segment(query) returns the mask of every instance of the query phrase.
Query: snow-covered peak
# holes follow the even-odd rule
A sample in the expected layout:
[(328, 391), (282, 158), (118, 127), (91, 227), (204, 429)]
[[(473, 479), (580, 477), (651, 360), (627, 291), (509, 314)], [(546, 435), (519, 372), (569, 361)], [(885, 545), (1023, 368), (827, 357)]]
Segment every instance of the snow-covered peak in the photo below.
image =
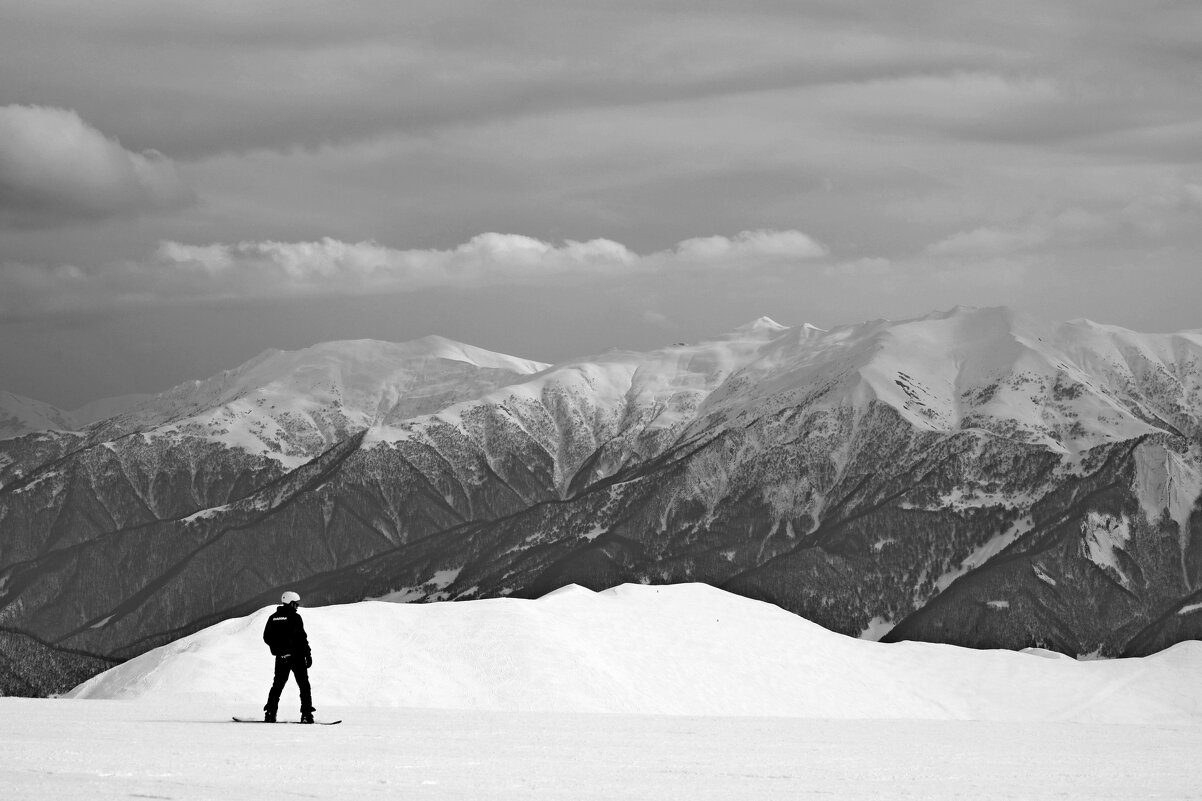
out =
[(861, 408), (870, 401), (890, 405), (917, 428), (939, 431), (979, 428), (1044, 444), (1052, 449), (1073, 451), (1109, 440), (1133, 438), (1167, 423), (1182, 430), (1198, 427), (1196, 410), (1202, 398), (1202, 338), (1190, 333), (1170, 335), (1136, 333), (1119, 328), (1080, 323), (1051, 325), (1010, 308), (959, 307), (903, 321), (878, 320), (826, 330), (794, 328), (779, 336), (725, 386), (714, 392), (702, 412), (733, 417), (763, 414), (773, 408), (810, 403)]
[(137, 394), (101, 399), (71, 411), (62, 410), (50, 404), (5, 391), (0, 391), (0, 440), (41, 431), (75, 431), (97, 422), (127, 412), (154, 396)]
[(463, 362), (481, 368), (507, 370), (520, 374), (532, 373), (546, 368), (548, 364), (491, 351), (438, 335), (429, 335), (401, 343), (392, 343), (373, 340), (361, 340), (329, 343), (313, 346), (318, 349), (328, 346), (341, 346), (335, 349), (353, 353), (356, 349), (396, 354), (403, 354), (412, 359), (431, 359)]
[(71, 414), (49, 404), (6, 391), (0, 391), (0, 439), (22, 436), (29, 433), (46, 430), (75, 430), (79, 425)]
[(875, 362), (877, 394), (909, 413), (911, 419), (934, 428), (973, 425), (1002, 420), (1016, 424), (1020, 435), (1040, 440), (1053, 447), (1089, 446), (1110, 439), (1125, 439), (1153, 431), (1177, 410), (1198, 408), (1202, 340), (1188, 335), (1142, 334), (1114, 326), (1102, 326), (1086, 321), (1053, 326), (1008, 308), (972, 309), (959, 308), (942, 317), (897, 324)]
[(224, 401), (247, 392), (276, 387), (278, 392), (309, 394), (329, 388), (342, 394), (371, 393), (383, 385), (406, 380), (417, 372), (439, 371), (456, 372), (461, 365), (488, 370), (502, 370), (518, 375), (530, 374), (546, 368), (545, 364), (489, 351), (439, 336), (432, 335), (405, 342), (394, 343), (368, 339), (331, 341), (294, 351), (268, 350), (241, 366), (195, 386), (217, 392)]
[(1051, 325), (1007, 307), (958, 307), (905, 321), (878, 320), (824, 330), (809, 325), (786, 328), (765, 317), (711, 340), (641, 352), (617, 350), (591, 357), (566, 361), (422, 418), (401, 421), (373, 431), (368, 444), (405, 440), (445, 425), (461, 429), (488, 453), (497, 439), (478, 426), (496, 412), (539, 442), (540, 449), (554, 456), (557, 480), (563, 493), (585, 462), (604, 448), (610, 467), (653, 456), (663, 447), (787, 409), (853, 408), (856, 418), (874, 402), (891, 407), (917, 429), (945, 432), (976, 430), (1035, 443), (1059, 452), (1075, 453), (1105, 442), (1132, 438), (1154, 431), (1165, 422), (1184, 431), (1202, 428), (1195, 410), (1202, 401), (1202, 342), (1194, 335), (1154, 335), (1075, 325)]
[[(541, 445), (562, 458), (560, 480), (569, 480), (581, 460), (604, 442), (616, 447), (623, 440), (635, 451), (658, 446), (633, 444), (633, 439), (670, 437), (695, 419), (698, 407), (733, 374), (760, 358), (776, 339), (792, 331), (764, 318), (729, 334), (698, 343), (674, 345), (647, 352), (612, 350), (595, 356), (564, 361), (475, 398), (448, 407), (431, 416), (403, 422), (399, 427), (384, 426), (372, 432), (368, 443), (404, 440), (423, 430), (447, 424), (460, 426), (467, 416), (500, 409), (511, 419), (522, 420), (525, 431), (545, 438)], [(559, 438), (574, 443), (569, 448)]]
[[(117, 417), (93, 426), (93, 435), (106, 436), (136, 431), (188, 432), (250, 450), (297, 460), (311, 457), (350, 432), (374, 427), (370, 441), (395, 441), (429, 425), (457, 425), (474, 409), (503, 409), (560, 459), (565, 481), (580, 464), (565, 455), (580, 450), (584, 459), (605, 441), (645, 456), (685, 433), (794, 406), (866, 408), (872, 402), (889, 405), (914, 426), (933, 431), (980, 429), (1072, 453), (1109, 440), (1132, 438), (1158, 429), (1188, 432), (1202, 430), (1196, 410), (1202, 402), (1202, 334), (1145, 334), (1083, 320), (1052, 325), (1007, 307), (956, 307), (907, 320), (877, 320), (825, 330), (809, 325), (786, 327), (765, 316), (709, 340), (643, 352), (619, 350), (551, 365), (497, 353), (434, 335), (401, 343), (362, 340), (326, 342), (296, 351), (270, 350), (211, 379), (183, 384)], [(44, 414), (32, 425), (65, 428), (80, 423), (61, 416), (48, 423)]]
[(134, 431), (184, 432), (211, 438), (255, 452), (295, 459), (307, 459), (349, 433), (380, 423), (432, 412), (544, 369), (544, 363), (500, 354), (437, 336), (431, 336), (400, 343), (365, 340), (332, 341), (295, 351), (267, 350), (240, 366), (206, 380), (185, 383), (159, 395), (135, 409), (101, 425), (97, 433), (110, 435)]
[(761, 317), (735, 328), (732, 333), (745, 336), (773, 336), (787, 330), (788, 326), (785, 326), (766, 316)]
[[(597, 594), (574, 586), (534, 600), (502, 599), (425, 604), (362, 603), (301, 610), (315, 656), (312, 683), (325, 706), (383, 706), (561, 712), (614, 712), (651, 714), (785, 716), (819, 718), (899, 718), (1116, 722), (1193, 721), (1202, 711), (1202, 695), (1195, 676), (1202, 667), (1202, 648), (1191, 642), (1146, 659), (1083, 663), (1009, 651), (981, 651), (927, 643), (880, 644), (838, 635), (768, 603), (750, 600), (700, 584), (645, 586), (627, 584)], [(258, 706), (270, 676), (270, 658), (260, 637), (270, 606), (246, 617), (231, 619), (130, 660), (76, 687), (70, 697), (171, 701), (207, 697)], [(298, 705), (291, 684), (281, 704), (286, 709)]]

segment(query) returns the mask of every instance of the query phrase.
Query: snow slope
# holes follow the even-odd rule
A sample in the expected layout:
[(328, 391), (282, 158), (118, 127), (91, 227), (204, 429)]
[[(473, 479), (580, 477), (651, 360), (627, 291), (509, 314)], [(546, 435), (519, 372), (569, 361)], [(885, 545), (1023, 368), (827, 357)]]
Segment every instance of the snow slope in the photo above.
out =
[(114, 417), (100, 432), (115, 436), (132, 431), (201, 434), (254, 453), (315, 455), (314, 450), (354, 431), (375, 427), (367, 442), (396, 441), (428, 426), (459, 422), (470, 407), (496, 407), (520, 414), (522, 405), (571, 402), (568, 417), (558, 422), (596, 429), (596, 440), (635, 430), (666, 431), (762, 414), (771, 409), (821, 397), (824, 405), (862, 407), (873, 400), (892, 406), (917, 429), (943, 432), (979, 427), (1068, 452), (1161, 430), (1196, 432), (1202, 393), (1202, 333), (1151, 334), (1080, 320), (1053, 325), (1009, 308), (958, 307), (905, 321), (875, 320), (823, 330), (807, 325), (788, 327), (764, 317), (711, 340), (642, 352), (613, 351), (549, 365), (432, 336), (401, 343), (364, 340), (326, 342), (298, 351), (268, 350), (242, 365), (202, 381), (184, 383), (155, 397), (131, 396), (100, 401), (70, 413), (8, 393), (0, 393), (0, 427), (8, 414), (13, 430), (73, 429)]
[(47, 430), (72, 430), (77, 427), (71, 415), (49, 404), (5, 391), (0, 391), (0, 439), (21, 436), (31, 432)]
[(643, 352), (615, 351), (549, 365), (432, 336), (401, 343), (362, 340), (326, 342), (298, 351), (269, 350), (240, 366), (204, 380), (185, 383), (154, 397), (132, 396), (101, 401), (72, 413), (0, 392), (0, 437), (47, 429), (74, 429), (105, 420), (96, 433), (113, 438), (132, 431), (195, 435), (289, 462), (311, 457), (340, 437), (372, 427), (367, 444), (410, 438), (433, 426), (460, 425), (470, 409), (500, 409), (529, 425), (532, 406), (557, 422), (541, 443), (550, 452), (573, 452), (573, 436), (593, 445), (618, 437), (648, 456), (686, 430), (696, 432), (732, 420), (761, 416), (776, 408), (821, 400), (821, 406), (862, 408), (873, 400), (893, 407), (916, 429), (941, 432), (979, 428), (1071, 453), (1108, 441), (1129, 439), (1160, 430), (1197, 431), (1202, 391), (1202, 333), (1148, 334), (1082, 320), (1051, 325), (1009, 308), (955, 308), (906, 321), (876, 320), (824, 330), (807, 325), (788, 327), (764, 317), (711, 340)]
[(546, 364), (496, 353), (433, 335), (402, 343), (362, 340), (325, 342), (299, 351), (268, 350), (243, 365), (205, 380), (182, 384), (100, 425), (94, 433), (111, 439), (134, 430), (160, 436), (189, 435), (202, 437), (296, 465), (347, 436), (371, 426), (431, 412), (546, 368)]
[(455, 460), (453, 451), (466, 445), (492, 462), (503, 461), (513, 453), (532, 449), (550, 456), (554, 465), (554, 484), (561, 497), (570, 493), (569, 483), (587, 460), (593, 459), (596, 475), (606, 475), (628, 463), (656, 456), (673, 443), (685, 428), (695, 422), (707, 397), (757, 358), (788, 328), (763, 317), (727, 334), (695, 344), (678, 344), (646, 352), (612, 350), (598, 355), (564, 361), (482, 395), (469, 398), (428, 415), (386, 421), (370, 430), (364, 447), (386, 446), (413, 440)]
[[(742, 426), (787, 410), (849, 410), (860, 420), (874, 402), (892, 408), (918, 432), (976, 431), (1028, 443), (1071, 458), (1096, 446), (1167, 431), (1188, 436), (1202, 430), (1202, 336), (1195, 333), (1147, 334), (1086, 321), (1050, 324), (1009, 308), (955, 308), (906, 321), (876, 320), (824, 330), (808, 325), (788, 327), (764, 317), (710, 340), (642, 352), (616, 351), (566, 361), (428, 414), (379, 420), (365, 439), (366, 448), (414, 439), (451, 459), (465, 441), (493, 463), (504, 461), (525, 437), (554, 459), (555, 486), (561, 497), (570, 493), (569, 483), (592, 459), (592, 480), (656, 456), (675, 443), (707, 439), (724, 428)], [(523, 432), (517, 437), (496, 435), (497, 421)]]
[[(370, 602), (303, 610), (316, 661), (311, 672), (316, 706), (390, 706), (538, 712), (596, 712), (689, 715), (1188, 723), (1202, 721), (1202, 690), (1195, 679), (1202, 667), (1202, 645), (1188, 642), (1146, 659), (1080, 662), (1046, 652), (977, 651), (927, 643), (878, 644), (837, 635), (776, 607), (698, 584), (659, 586), (625, 585), (599, 593), (570, 586), (535, 601), (503, 599), (417, 605)], [(269, 609), (227, 621), (147, 653), (79, 685), (69, 697), (164, 702), (209, 699), (259, 709), (270, 681), (271, 659), (259, 638)], [(281, 709), (297, 706), (295, 690), (290, 688)]]
[(1074, 452), (1106, 441), (1128, 439), (1159, 430), (1197, 428), (1202, 392), (1202, 336), (1196, 333), (1160, 334), (1140, 333), (1083, 320), (1051, 325), (1013, 309), (959, 307), (909, 320), (864, 322), (823, 331), (807, 326), (779, 330), (762, 352), (708, 401), (698, 417), (722, 411), (727, 417), (748, 416), (821, 396), (825, 405), (861, 408), (872, 400), (890, 405), (917, 429), (946, 432), (977, 427), (1041, 444), (1052, 450)]
[(126, 413), (155, 396), (145, 394), (131, 394), (97, 400), (71, 411), (65, 411), (47, 403), (0, 390), (0, 439), (16, 437), (39, 431), (75, 431), (102, 420)]

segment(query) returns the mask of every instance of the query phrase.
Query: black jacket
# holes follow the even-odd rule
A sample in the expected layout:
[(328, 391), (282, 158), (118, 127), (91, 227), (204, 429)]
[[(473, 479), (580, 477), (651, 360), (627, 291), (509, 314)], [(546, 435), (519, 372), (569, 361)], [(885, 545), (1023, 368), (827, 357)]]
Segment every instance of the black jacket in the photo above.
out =
[(310, 648), (302, 620), (298, 612), (290, 605), (280, 605), (267, 621), (263, 634), (263, 638), (275, 656), (310, 656)]

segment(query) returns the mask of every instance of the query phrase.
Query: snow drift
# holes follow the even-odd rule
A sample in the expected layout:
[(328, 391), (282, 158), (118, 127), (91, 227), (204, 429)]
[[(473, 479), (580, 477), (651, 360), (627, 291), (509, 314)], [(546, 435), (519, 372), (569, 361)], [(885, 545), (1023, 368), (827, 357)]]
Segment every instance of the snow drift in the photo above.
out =
[[(1081, 662), (1045, 651), (980, 651), (926, 643), (880, 644), (839, 635), (778, 608), (698, 584), (663, 586), (624, 585), (598, 594), (573, 585), (536, 600), (499, 599), (415, 605), (374, 601), (302, 610), (316, 660), (311, 672), (316, 706), (388, 706), (525, 711), (816, 717), (1087, 721), (1092, 722), (1188, 722), (1202, 719), (1202, 644), (1184, 643), (1145, 659)], [(75, 688), (70, 697), (167, 701), (208, 699), (260, 708), (270, 682), (272, 660), (260, 638), (269, 607), (246, 617), (231, 619), (144, 654)], [(291, 682), (281, 703), (281, 712), (299, 704)]]

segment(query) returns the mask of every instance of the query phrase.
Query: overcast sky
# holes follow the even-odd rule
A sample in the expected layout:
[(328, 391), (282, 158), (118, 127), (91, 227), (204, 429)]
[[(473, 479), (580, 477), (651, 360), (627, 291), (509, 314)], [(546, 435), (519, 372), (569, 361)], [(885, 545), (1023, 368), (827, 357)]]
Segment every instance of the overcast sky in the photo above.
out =
[(880, 317), (905, 318), (956, 305), (1012, 305), (1051, 321), (1083, 317), (1153, 332), (1202, 327), (1202, 3), (1116, 0), (752, 0), (360, 1), (0, 0), (0, 388), (71, 408), (100, 397), (157, 390), (233, 367), (268, 347), (293, 349), (329, 339), (405, 339), (436, 333), (516, 355), (549, 361), (617, 346), (643, 348), (720, 333), (761, 315), (824, 327)]

